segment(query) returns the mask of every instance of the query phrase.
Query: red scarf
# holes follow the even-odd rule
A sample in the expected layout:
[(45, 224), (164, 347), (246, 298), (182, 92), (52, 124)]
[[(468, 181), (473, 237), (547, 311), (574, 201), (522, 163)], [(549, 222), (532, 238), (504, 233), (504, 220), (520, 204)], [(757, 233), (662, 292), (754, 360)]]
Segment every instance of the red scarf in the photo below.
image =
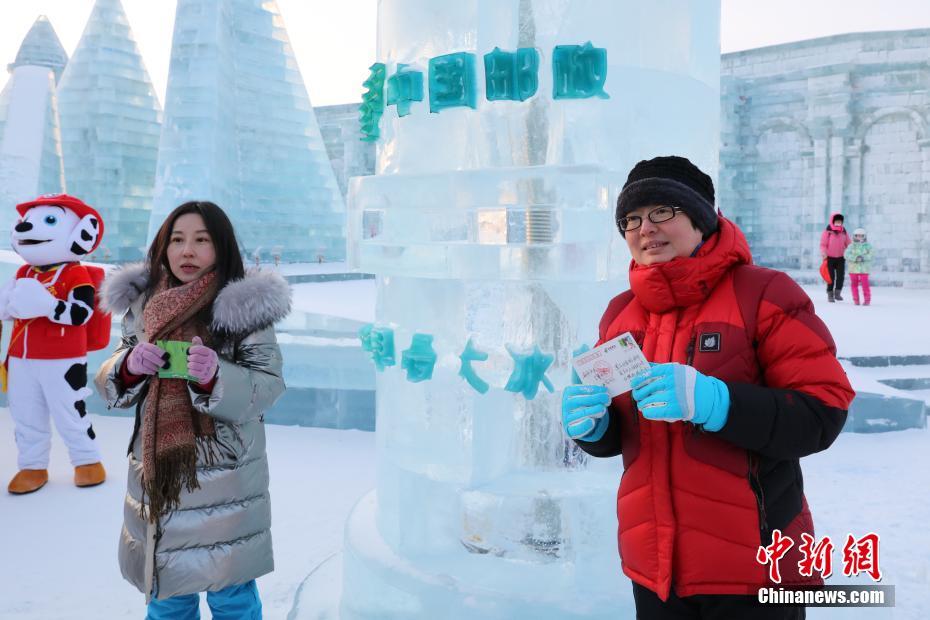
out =
[[(142, 437), (143, 459), (142, 489), (148, 500), (148, 519), (154, 523), (161, 516), (179, 506), (182, 487), (189, 492), (199, 488), (196, 469), (198, 449), (209, 457), (216, 436), (211, 416), (199, 413), (193, 408), (186, 381), (182, 379), (161, 379), (156, 374), (151, 379), (142, 412)], [(209, 347), (211, 341), (208, 328), (197, 316), (213, 302), (217, 294), (216, 273), (211, 271), (193, 282), (170, 288), (166, 277), (162, 278), (143, 310), (145, 338), (149, 343), (158, 340), (174, 340), (190, 342), (194, 336), (200, 336)]]
[(752, 264), (752, 259), (748, 244), (743, 234), (732, 222), (721, 216), (718, 231), (706, 240), (693, 257), (678, 257), (666, 262), (649, 265), (641, 265), (633, 261), (630, 268), (630, 286), (637, 299), (648, 312), (663, 313), (677, 307), (686, 307), (704, 301), (723, 276), (738, 264)]

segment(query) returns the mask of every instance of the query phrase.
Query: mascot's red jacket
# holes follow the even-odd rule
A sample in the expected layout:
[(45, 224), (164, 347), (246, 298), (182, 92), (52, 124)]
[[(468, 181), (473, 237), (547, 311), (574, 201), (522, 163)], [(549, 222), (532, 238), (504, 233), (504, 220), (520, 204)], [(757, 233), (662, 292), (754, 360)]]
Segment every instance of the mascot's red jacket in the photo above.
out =
[(599, 345), (629, 330), (651, 363), (680, 362), (727, 383), (731, 404), (726, 426), (714, 434), (690, 425), (647, 420), (639, 413), (629, 392), (614, 398), (609, 409), (609, 426), (604, 436), (597, 442), (576, 442), (585, 452), (602, 457), (622, 454), (625, 469), (617, 496), (618, 538), (624, 574), (666, 600), (672, 587), (678, 596), (705, 594), (754, 595), (760, 586), (769, 585), (767, 567), (755, 561), (758, 547), (769, 545), (774, 528), (796, 541), (780, 563), (782, 585), (819, 583), (819, 579), (799, 576), (797, 565), (802, 532), (813, 534), (813, 521), (803, 493), (803, 481), (798, 458), (827, 448), (841, 431), (854, 393), (835, 355), (834, 341), (804, 292), (784, 273), (753, 266), (747, 241), (735, 225), (721, 216), (719, 231), (710, 237), (695, 256), (650, 266), (633, 265), (630, 274), (631, 290), (613, 299), (601, 321)]
[[(30, 320), (15, 319), (13, 330), (14, 334), (23, 333), (11, 342), (8, 354), (12, 357), (35, 359), (58, 359), (85, 356), (88, 350), (86, 325), (83, 320), (68, 326), (52, 322), (48, 317), (38, 317)], [(69, 312), (69, 316), (84, 317), (80, 313), (88, 307), (92, 309), (96, 284), (84, 266), (77, 263), (68, 263), (54, 270), (44, 271), (29, 265), (22, 265), (16, 273), (16, 278), (34, 278), (47, 287), (50, 293), (64, 304), (68, 303), (69, 297), (80, 298), (80, 287), (91, 287), (83, 304), (73, 304), (74, 312)], [(72, 295), (73, 291), (78, 291), (78, 295)]]
[[(35, 291), (24, 292), (20, 297), (22, 305), (31, 307), (24, 318), (16, 318), (5, 308), (1, 313), (5, 319), (15, 318), (7, 356), (25, 359), (65, 359), (85, 356), (89, 350), (101, 348), (98, 340), (109, 340), (109, 316), (95, 316), (95, 293), (103, 276), (102, 269), (85, 267), (78, 261), (98, 246), (103, 234), (103, 221), (97, 211), (77, 198), (63, 194), (43, 196), (35, 200), (17, 205), (17, 210), (22, 220), (14, 226), (11, 239), (15, 249), (28, 263), (19, 268), (14, 278), (2, 291), (3, 305), (15, 297), (14, 284), (26, 280), (36, 280)], [(94, 331), (89, 341), (88, 327)]]

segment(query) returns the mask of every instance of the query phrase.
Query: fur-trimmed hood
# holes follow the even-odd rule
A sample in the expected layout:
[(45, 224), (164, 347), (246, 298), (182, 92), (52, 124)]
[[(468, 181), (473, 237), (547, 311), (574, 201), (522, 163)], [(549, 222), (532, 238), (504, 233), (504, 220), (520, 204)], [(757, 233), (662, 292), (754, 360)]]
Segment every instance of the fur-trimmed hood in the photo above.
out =
[[(218, 293), (212, 308), (213, 320), (210, 328), (217, 333), (248, 334), (269, 327), (287, 316), (291, 309), (291, 288), (279, 273), (250, 269), (242, 279), (230, 282)], [(102, 306), (106, 311), (120, 315), (125, 313), (145, 291), (149, 281), (149, 272), (143, 263), (133, 263), (110, 271), (104, 281), (100, 297)]]

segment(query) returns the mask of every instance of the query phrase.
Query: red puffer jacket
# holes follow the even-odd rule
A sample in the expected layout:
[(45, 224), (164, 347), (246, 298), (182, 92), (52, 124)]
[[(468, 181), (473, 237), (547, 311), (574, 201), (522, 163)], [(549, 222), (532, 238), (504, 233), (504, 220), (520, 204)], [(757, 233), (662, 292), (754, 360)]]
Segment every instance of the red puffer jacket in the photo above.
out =
[(795, 545), (779, 563), (783, 585), (820, 583), (819, 576), (801, 578), (797, 565), (802, 532), (813, 534), (813, 522), (806, 503), (798, 458), (827, 448), (841, 431), (854, 392), (836, 358), (833, 340), (805, 293), (784, 273), (752, 266), (748, 244), (736, 225), (721, 217), (719, 229), (694, 256), (647, 267), (633, 263), (630, 274), (631, 290), (612, 301), (601, 322), (601, 343), (629, 330), (638, 341), (647, 359), (655, 363), (680, 362), (726, 382), (732, 400), (726, 425), (717, 433), (706, 432), (687, 422), (670, 423), (643, 419), (628, 393), (614, 399), (609, 409), (609, 427), (598, 442), (577, 441), (580, 447), (595, 456), (623, 455), (625, 469), (618, 493), (619, 545), (624, 574), (666, 599), (672, 587), (679, 596), (702, 594), (752, 594), (768, 583), (767, 568), (755, 560), (759, 545), (770, 545), (773, 528), (794, 539)]

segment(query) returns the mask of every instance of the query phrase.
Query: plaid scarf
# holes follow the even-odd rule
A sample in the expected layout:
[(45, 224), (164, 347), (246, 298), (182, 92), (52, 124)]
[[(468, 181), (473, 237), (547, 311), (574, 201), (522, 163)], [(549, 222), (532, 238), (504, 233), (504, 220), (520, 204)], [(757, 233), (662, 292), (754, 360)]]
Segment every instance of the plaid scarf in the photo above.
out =
[[(200, 487), (196, 469), (198, 450), (209, 460), (215, 440), (215, 432), (211, 416), (199, 413), (193, 408), (186, 381), (182, 379), (160, 379), (157, 374), (151, 378), (142, 413), (142, 435), (143, 457), (142, 490), (148, 499), (149, 521), (155, 523), (158, 518), (179, 506), (182, 487), (189, 492)], [(199, 313), (213, 302), (217, 293), (216, 274), (212, 270), (195, 281), (171, 288), (165, 275), (142, 310), (146, 341), (167, 340), (189, 341), (199, 335), (207, 346), (211, 345), (210, 333), (203, 321), (198, 318)]]

